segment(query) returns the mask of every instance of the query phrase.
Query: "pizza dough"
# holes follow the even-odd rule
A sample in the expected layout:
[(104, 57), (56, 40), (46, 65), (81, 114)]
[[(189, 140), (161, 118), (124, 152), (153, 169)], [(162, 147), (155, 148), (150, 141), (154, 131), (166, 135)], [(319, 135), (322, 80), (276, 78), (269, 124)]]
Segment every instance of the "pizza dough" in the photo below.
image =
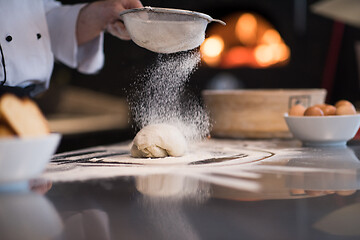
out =
[(177, 157), (184, 155), (186, 151), (187, 147), (186, 140), (182, 133), (175, 126), (167, 124), (153, 124), (145, 127), (138, 132), (133, 141), (133, 144), (131, 148), (131, 157), (153, 157), (157, 158), (170, 156)]

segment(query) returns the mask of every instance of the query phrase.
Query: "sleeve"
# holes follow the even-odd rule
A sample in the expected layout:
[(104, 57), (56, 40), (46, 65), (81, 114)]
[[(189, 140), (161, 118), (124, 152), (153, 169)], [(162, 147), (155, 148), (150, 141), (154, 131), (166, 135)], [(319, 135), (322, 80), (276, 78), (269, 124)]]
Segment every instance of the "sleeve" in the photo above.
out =
[(44, 0), (46, 15), (49, 31), (52, 49), (54, 55), (56, 59), (72, 68), (76, 68), (80, 72), (89, 74), (97, 72), (102, 68), (104, 63), (103, 40), (103, 32), (100, 36), (89, 42), (80, 46), (77, 45), (76, 34), (76, 24), (78, 15), (81, 8), (85, 6), (85, 4), (66, 5), (62, 5), (58, 2), (53, 0)]

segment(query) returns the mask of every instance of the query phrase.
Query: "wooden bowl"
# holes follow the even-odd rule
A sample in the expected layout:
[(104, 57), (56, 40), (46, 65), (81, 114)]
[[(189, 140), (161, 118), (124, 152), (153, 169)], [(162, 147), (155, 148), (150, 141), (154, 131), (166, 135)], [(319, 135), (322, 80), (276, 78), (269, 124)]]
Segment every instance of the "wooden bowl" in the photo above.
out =
[(295, 104), (301, 103), (306, 107), (316, 104), (321, 104), (325, 102), (326, 93), (326, 89), (254, 89), (250, 90), (204, 90), (202, 94), (204, 102), (210, 113), (213, 125), (211, 133), (213, 136), (224, 137), (249, 138), (289, 138), (292, 136), (283, 117), (284, 113), (288, 112), (289, 108)]

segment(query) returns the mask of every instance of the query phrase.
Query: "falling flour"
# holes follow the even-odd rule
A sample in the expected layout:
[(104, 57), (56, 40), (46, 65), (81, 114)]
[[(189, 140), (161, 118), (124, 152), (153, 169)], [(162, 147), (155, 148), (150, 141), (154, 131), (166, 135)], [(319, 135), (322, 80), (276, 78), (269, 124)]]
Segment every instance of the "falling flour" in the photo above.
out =
[(199, 51), (194, 50), (173, 54), (162, 54), (158, 55), (156, 62), (146, 70), (144, 75), (138, 78), (134, 83), (128, 99), (132, 116), (137, 128), (141, 129), (150, 124), (166, 123), (176, 126), (184, 135), (187, 141), (196, 141), (200, 140), (209, 134), (210, 124), (208, 112), (202, 106), (198, 98), (187, 89), (187, 84), (191, 75), (197, 68), (201, 60)]

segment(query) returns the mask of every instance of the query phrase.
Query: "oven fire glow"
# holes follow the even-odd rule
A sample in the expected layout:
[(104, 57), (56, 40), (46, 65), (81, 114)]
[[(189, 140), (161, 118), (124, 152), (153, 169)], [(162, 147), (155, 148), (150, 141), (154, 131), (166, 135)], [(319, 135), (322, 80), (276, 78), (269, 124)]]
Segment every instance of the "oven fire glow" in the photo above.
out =
[(274, 66), (281, 66), (286, 64), (290, 58), (290, 49), (286, 44), (277, 30), (266, 20), (261, 15), (254, 13), (247, 12), (235, 14), (226, 19), (227, 25), (227, 30), (222, 29), (217, 26), (209, 30), (209, 37), (205, 39), (204, 43), (201, 45), (200, 50), (203, 57), (203, 61), (208, 65), (212, 67), (231, 68), (246, 66), (256, 68), (262, 68)]
[(203, 55), (203, 57), (209, 65), (214, 65), (218, 64), (220, 60), (220, 56), (224, 49), (224, 43), (223, 39), (219, 36), (218, 35), (214, 35), (214, 36), (207, 38), (201, 46), (200, 48)]

